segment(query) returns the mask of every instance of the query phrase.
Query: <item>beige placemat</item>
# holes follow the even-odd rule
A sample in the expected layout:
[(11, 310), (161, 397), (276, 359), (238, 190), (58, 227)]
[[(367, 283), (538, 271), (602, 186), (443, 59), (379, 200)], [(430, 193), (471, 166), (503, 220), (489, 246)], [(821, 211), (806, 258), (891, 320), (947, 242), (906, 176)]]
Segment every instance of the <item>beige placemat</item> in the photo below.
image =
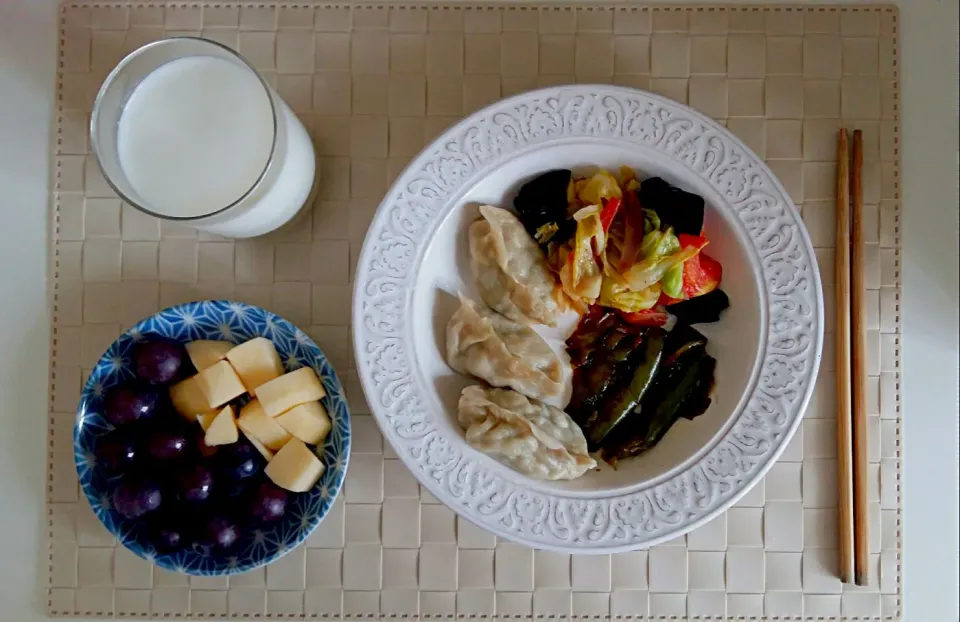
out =
[[(680, 7), (403, 5), (180, 3), (71, 3), (61, 7), (53, 248), (53, 307), (48, 500), (48, 610), (53, 615), (105, 616), (319, 618), (625, 618), (661, 620), (883, 620), (902, 617), (899, 364), (898, 11), (888, 7)], [(465, 114), (504, 96), (546, 84), (606, 81), (648, 89), (688, 104), (718, 119), (767, 161), (801, 209), (822, 268), (826, 306), (825, 350), (816, 395), (792, 444), (762, 482), (726, 514), (693, 533), (648, 551), (592, 558), (533, 551), (495, 538), (459, 519), (420, 488), (382, 439), (362, 395), (351, 351), (349, 332), (352, 271), (370, 218), (391, 180), (432, 137)], [(229, 578), (190, 578), (161, 571), (116, 545), (79, 494), (71, 447), (74, 410), (88, 369), (121, 330), (164, 306), (200, 298), (232, 298), (267, 307), (309, 331), (344, 378), (353, 414), (354, 446), (344, 494), (308, 543), (265, 569)], [(103, 181), (89, 148), (86, 129), (93, 95), (108, 71), (126, 53), (149, 41), (176, 34), (202, 35), (236, 48), (261, 70), (312, 132), (320, 158), (321, 195), (305, 220), (260, 240), (235, 242), (160, 223), (123, 204)], [(869, 373), (871, 568), (874, 583), (866, 589), (843, 585), (837, 580), (833, 324), (834, 167), (836, 131), (841, 125), (863, 129)]]

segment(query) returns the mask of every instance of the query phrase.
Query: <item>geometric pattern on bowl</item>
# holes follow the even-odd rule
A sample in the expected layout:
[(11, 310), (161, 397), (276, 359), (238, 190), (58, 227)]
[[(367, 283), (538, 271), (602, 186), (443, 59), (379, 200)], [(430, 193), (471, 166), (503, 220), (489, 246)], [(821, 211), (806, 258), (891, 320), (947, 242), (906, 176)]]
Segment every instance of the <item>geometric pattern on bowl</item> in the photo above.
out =
[[(143, 320), (116, 339), (98, 361), (83, 388), (74, 428), (74, 456), (81, 487), (94, 512), (111, 533), (132, 552), (168, 570), (198, 576), (211, 576), (236, 574), (270, 563), (303, 542), (325, 517), (341, 489), (348, 464), (350, 441), (350, 418), (341, 383), (321, 350), (305, 333), (283, 318), (258, 307), (234, 301), (215, 300), (187, 303), (167, 308)], [(130, 354), (135, 343), (151, 336), (164, 337), (183, 343), (195, 340), (225, 340), (238, 344), (256, 337), (264, 337), (272, 341), (287, 371), (306, 366), (314, 368), (328, 395), (321, 399), (331, 419), (332, 428), (323, 444), (322, 457), (326, 470), (314, 487), (307, 492), (290, 495), (285, 514), (280, 520), (257, 529), (243, 530), (237, 544), (228, 554), (187, 549), (168, 555), (157, 554), (136, 523), (124, 518), (111, 507), (110, 496), (111, 482), (95, 464), (96, 459), (92, 450), (98, 438), (114, 428), (102, 415), (103, 396), (114, 386), (135, 379)]]

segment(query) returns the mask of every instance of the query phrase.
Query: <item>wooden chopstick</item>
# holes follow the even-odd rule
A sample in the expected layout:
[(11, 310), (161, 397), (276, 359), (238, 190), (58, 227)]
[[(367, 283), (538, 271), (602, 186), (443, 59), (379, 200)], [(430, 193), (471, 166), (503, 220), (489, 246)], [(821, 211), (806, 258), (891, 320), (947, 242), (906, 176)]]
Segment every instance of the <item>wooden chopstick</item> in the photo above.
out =
[(849, 583), (854, 579), (854, 533), (851, 390), (850, 292), (850, 227), (849, 212), (850, 174), (848, 141), (846, 129), (840, 129), (838, 136), (838, 152), (836, 198), (836, 228), (835, 263), (836, 298), (836, 361), (837, 435), (839, 558), (839, 574), (842, 582)]
[(851, 180), (852, 213), (850, 246), (851, 250), (851, 366), (853, 450), (854, 548), (855, 583), (859, 585), (869, 585), (869, 524), (867, 495), (868, 441), (866, 396), (865, 321), (864, 249), (862, 231), (862, 178), (861, 174), (863, 161), (862, 132), (856, 129), (853, 134), (853, 162)]

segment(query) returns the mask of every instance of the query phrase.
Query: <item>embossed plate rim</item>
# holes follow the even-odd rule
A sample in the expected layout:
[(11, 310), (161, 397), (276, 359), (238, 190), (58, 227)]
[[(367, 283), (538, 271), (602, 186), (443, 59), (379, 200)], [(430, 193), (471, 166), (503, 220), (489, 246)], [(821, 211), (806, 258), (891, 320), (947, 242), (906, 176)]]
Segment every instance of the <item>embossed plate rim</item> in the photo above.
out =
[[(461, 516), (504, 538), (538, 548), (577, 553), (611, 553), (645, 548), (686, 533), (713, 518), (741, 498), (774, 464), (798, 428), (813, 391), (823, 348), (823, 293), (813, 247), (794, 204), (767, 165), (724, 127), (682, 104), (636, 89), (604, 85), (571, 85), (544, 88), (504, 99), (463, 119), (425, 148), (397, 178), (372, 218), (356, 268), (353, 303), (353, 339), (360, 382), (381, 429), (399, 457), (426, 489)], [(721, 196), (735, 197), (721, 206), (738, 216), (732, 223), (754, 243), (747, 250), (754, 268), (760, 264), (762, 292), (769, 302), (761, 363), (748, 384), (753, 391), (715, 446), (698, 460), (666, 481), (626, 494), (598, 493), (591, 498), (524, 488), (488, 471), (462, 451), (463, 439), (447, 439), (432, 426), (412, 370), (416, 368), (411, 326), (403, 319), (411, 312), (413, 284), (431, 233), (457, 205), (449, 199), (476, 182), (492, 166), (521, 150), (573, 137), (637, 142), (651, 136), (660, 152), (709, 184)], [(531, 129), (529, 122), (537, 113), (539, 125)]]

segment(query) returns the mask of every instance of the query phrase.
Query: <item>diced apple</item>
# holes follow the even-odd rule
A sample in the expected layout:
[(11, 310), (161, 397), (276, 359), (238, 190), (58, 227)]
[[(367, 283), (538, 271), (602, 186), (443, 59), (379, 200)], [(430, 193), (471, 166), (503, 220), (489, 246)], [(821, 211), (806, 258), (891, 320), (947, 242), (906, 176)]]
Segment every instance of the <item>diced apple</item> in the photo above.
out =
[(246, 390), (240, 379), (229, 363), (225, 360), (214, 364), (200, 372), (196, 377), (200, 390), (207, 401), (207, 407), (204, 411), (221, 406), (230, 400), (242, 395)]
[(203, 430), (206, 431), (209, 429), (210, 425), (219, 413), (220, 412), (215, 410), (213, 411), (205, 412), (197, 416), (197, 421), (200, 425)]
[(214, 446), (231, 444), (237, 442), (238, 438), (238, 433), (237, 426), (232, 406), (227, 405), (224, 409), (223, 408), (210, 424), (206, 432), (203, 443), (210, 447)]
[(228, 351), (234, 347), (232, 343), (225, 341), (203, 340), (196, 340), (185, 344), (185, 348), (190, 360), (198, 372), (199, 372), (211, 366), (224, 359)]
[(256, 388), (269, 381), (282, 375), (284, 371), (282, 363), (274, 345), (270, 340), (262, 337), (257, 337), (234, 347), (225, 354), (226, 358), (237, 373), (245, 386), (247, 391), (253, 394)]
[(275, 420), (293, 436), (308, 444), (316, 445), (322, 442), (331, 429), (331, 422), (321, 402), (315, 401), (301, 404), (278, 416)]
[(172, 403), (176, 411), (189, 420), (194, 421), (201, 414), (212, 409), (200, 387), (197, 376), (192, 376), (170, 387), (169, 394)]
[(277, 450), (283, 447), (291, 438), (290, 434), (272, 418), (266, 415), (259, 400), (253, 399), (241, 408), (240, 416), (236, 424), (249, 437), (256, 438), (262, 445), (271, 450)]
[(324, 465), (316, 455), (299, 439), (291, 439), (275, 456), (265, 469), (266, 474), (277, 486), (293, 492), (304, 492), (311, 489), (317, 482), (324, 471)]
[(274, 379), (258, 387), (255, 392), (267, 415), (275, 417), (301, 404), (321, 399), (326, 393), (320, 380), (312, 368), (304, 367)]
[(258, 440), (254, 437), (245, 433), (244, 435), (254, 448), (264, 457), (267, 462), (271, 461), (275, 455), (274, 451), (266, 447)]

